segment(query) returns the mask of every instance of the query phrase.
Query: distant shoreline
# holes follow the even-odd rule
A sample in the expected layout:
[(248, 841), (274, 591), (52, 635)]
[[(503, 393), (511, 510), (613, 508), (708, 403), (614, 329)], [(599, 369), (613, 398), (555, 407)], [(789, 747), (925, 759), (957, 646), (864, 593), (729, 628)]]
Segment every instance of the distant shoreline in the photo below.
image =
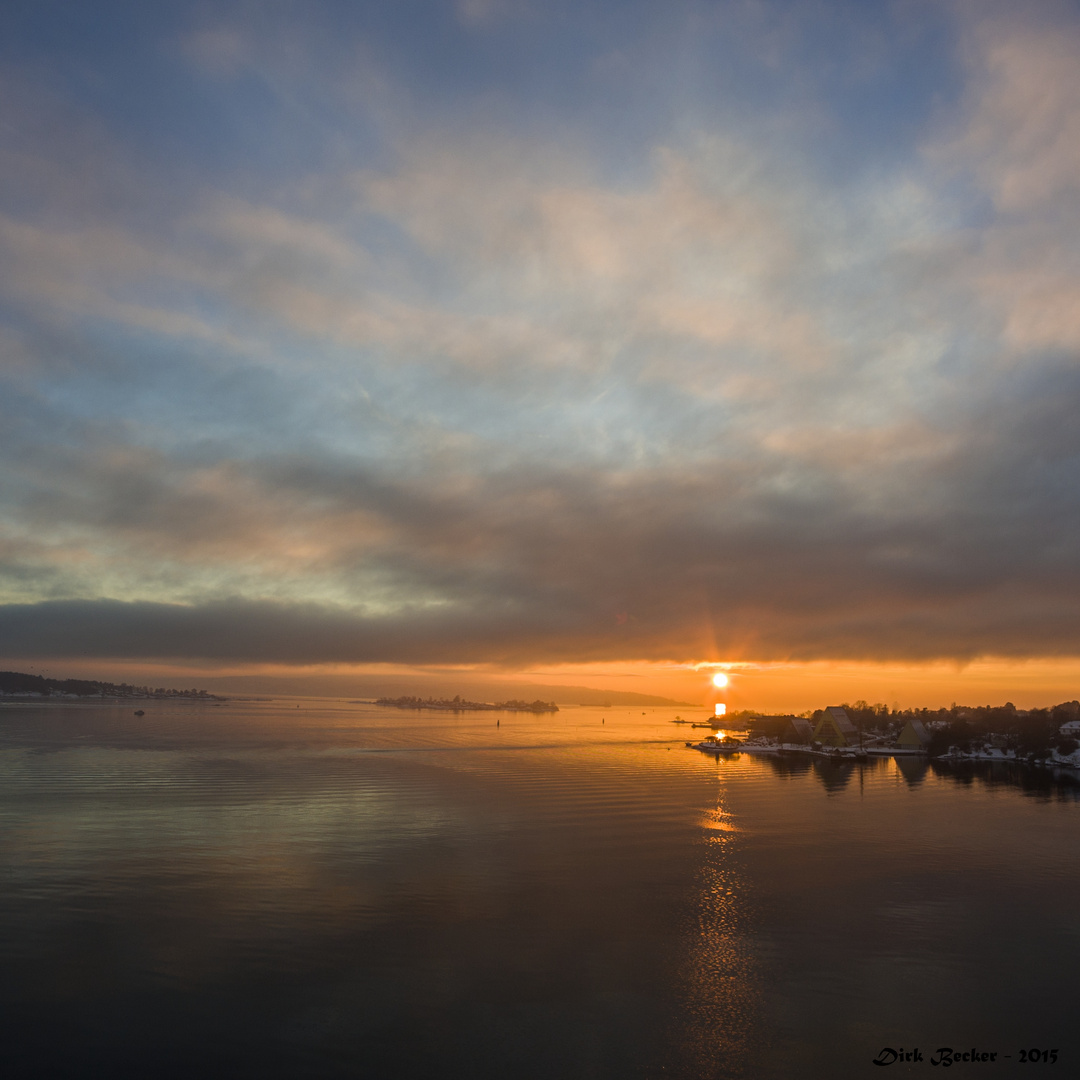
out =
[(104, 681), (79, 679), (57, 679), (16, 671), (0, 671), (0, 699), (19, 699), (28, 701), (55, 700), (167, 700), (223, 701), (227, 700), (202, 689), (191, 688), (180, 690), (123, 683), (119, 684)]
[[(165, 695), (81, 694), (54, 693), (50, 694), (25, 694), (0, 692), (0, 704), (101, 704), (139, 702), (154, 702), (165, 703), (184, 702), (222, 704), (229, 701), (240, 700), (211, 694), (186, 694), (174, 693)], [(271, 699), (245, 699), (249, 700), (273, 700)]]

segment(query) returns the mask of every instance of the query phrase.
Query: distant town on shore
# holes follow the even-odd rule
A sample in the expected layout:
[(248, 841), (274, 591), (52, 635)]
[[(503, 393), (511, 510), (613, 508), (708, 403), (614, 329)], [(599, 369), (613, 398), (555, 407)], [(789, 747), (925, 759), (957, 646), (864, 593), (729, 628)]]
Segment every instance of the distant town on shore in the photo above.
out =
[(715, 726), (748, 729), (753, 743), (778, 747), (819, 747), (826, 750), (884, 752), (890, 748), (940, 757), (991, 760), (1034, 760), (1080, 768), (1080, 701), (1072, 700), (1048, 708), (1018, 709), (1010, 701), (1001, 706), (953, 706), (939, 709), (890, 709), (885, 705), (860, 701), (795, 715), (764, 715), (752, 711), (738, 712), (716, 721)]
[(202, 689), (183, 689), (155, 688), (124, 683), (119, 684), (94, 680), (72, 679), (55, 679), (24, 673), (9, 671), (0, 671), (0, 696), (59, 699), (114, 698), (147, 699), (195, 699), (213, 701), (225, 700)]

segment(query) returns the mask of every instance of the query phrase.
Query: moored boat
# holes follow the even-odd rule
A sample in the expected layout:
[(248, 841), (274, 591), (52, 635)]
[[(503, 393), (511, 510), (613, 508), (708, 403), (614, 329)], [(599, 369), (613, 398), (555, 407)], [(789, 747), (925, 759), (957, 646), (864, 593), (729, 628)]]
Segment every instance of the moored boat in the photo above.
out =
[(709, 735), (705, 737), (700, 743), (686, 743), (690, 747), (705, 752), (719, 754), (727, 754), (738, 752), (742, 746), (742, 741), (732, 736)]

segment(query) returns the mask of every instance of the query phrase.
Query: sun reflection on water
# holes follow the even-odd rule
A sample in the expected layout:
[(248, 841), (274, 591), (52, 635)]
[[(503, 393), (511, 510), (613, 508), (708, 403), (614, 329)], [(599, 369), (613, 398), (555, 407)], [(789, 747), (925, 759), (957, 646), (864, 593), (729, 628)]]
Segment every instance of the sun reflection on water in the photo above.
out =
[(688, 1071), (699, 1076), (741, 1077), (753, 1075), (753, 1062), (761, 998), (756, 967), (747, 888), (740, 869), (739, 847), (742, 831), (736, 818), (725, 805), (722, 788), (716, 807), (704, 814), (700, 822), (704, 835), (696, 916), (698, 926), (682, 976), (685, 997), (682, 1045)]

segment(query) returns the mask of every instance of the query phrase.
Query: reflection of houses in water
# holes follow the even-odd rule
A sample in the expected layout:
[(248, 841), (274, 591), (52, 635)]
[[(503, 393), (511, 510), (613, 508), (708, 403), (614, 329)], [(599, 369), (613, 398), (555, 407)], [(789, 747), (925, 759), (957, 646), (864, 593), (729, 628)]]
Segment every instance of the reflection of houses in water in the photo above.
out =
[(850, 758), (841, 759), (822, 754), (814, 754), (793, 752), (784, 754), (753, 755), (755, 760), (768, 767), (775, 775), (792, 778), (810, 773), (831, 793), (837, 793), (846, 787), (854, 775), (868, 769), (875, 770), (880, 767), (879, 761), (857, 762)]
[(813, 773), (829, 794), (838, 794), (846, 788), (856, 776), (859, 781), (859, 787), (861, 792), (864, 779), (876, 773), (880, 776), (890, 769), (891, 759), (881, 757), (860, 761), (849, 758), (838, 758), (834, 756), (815, 755), (811, 757)]
[(837, 760), (827, 757), (814, 757), (813, 762), (813, 768), (817, 778), (830, 794), (837, 793), (842, 790), (848, 785), (856, 771), (856, 763), (851, 760)]
[(898, 756), (893, 759), (900, 775), (908, 785), (914, 787), (921, 783), (927, 775), (929, 770), (929, 762), (927, 757), (911, 755), (912, 756)]
[(896, 740), (898, 747), (907, 750), (925, 750), (930, 741), (930, 735), (919, 719), (908, 719)]
[(812, 751), (808, 748), (790, 746), (785, 750), (736, 756), (726, 763), (734, 769), (740, 758), (744, 761), (749, 757), (760, 767), (766, 767), (776, 776), (791, 779), (811, 774), (825, 789), (829, 795), (839, 795), (849, 787), (853, 778), (858, 778), (860, 792), (864, 780), (876, 776), (880, 780), (890, 773), (910, 787), (916, 787), (932, 776), (965, 785), (981, 782), (989, 786), (1001, 785), (1021, 788), (1025, 793), (1042, 798), (1051, 797), (1063, 800), (1080, 802), (1080, 777), (1076, 770), (1048, 767), (1034, 768), (1015, 758), (996, 761), (965, 759), (931, 758), (923, 753), (871, 754), (864, 758)]
[(837, 747), (859, 746), (859, 733), (842, 707), (831, 706), (826, 708), (813, 733), (814, 740), (826, 746)]
[[(866, 760), (856, 760), (850, 757), (842, 758), (829, 755), (797, 752), (754, 755), (756, 761), (768, 766), (772, 773), (778, 776), (792, 778), (810, 773), (820, 782), (829, 794), (838, 794), (849, 786), (853, 778), (858, 777), (861, 785), (863, 777), (875, 774), (881, 775), (889, 771), (893, 759), (885, 757), (872, 757)], [(926, 759), (909, 758), (905, 760), (905, 766), (916, 765), (925, 772), (927, 768)], [(902, 768), (905, 778), (909, 778), (909, 768)]]

